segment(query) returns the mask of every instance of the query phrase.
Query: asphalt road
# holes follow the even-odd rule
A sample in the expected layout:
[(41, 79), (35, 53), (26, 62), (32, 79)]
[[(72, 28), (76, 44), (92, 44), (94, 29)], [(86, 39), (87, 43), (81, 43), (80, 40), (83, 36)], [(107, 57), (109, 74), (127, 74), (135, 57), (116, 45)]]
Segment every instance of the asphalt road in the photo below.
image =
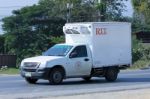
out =
[(6, 75), (2, 76), (1, 74), (0, 79), (0, 99), (37, 99), (51, 97), (61, 96), (68, 95), (83, 94), (99, 92), (102, 93), (117, 91), (130, 90), (134, 90), (141, 89), (150, 88), (150, 69), (146, 69), (146, 70), (125, 71), (121, 71), (116, 82), (108, 82), (103, 78), (91, 78), (93, 79), (89, 82), (87, 82), (79, 78), (63, 80), (65, 81), (60, 85), (49, 85), (48, 81), (42, 80), (40, 80), (36, 83), (38, 84), (30, 84), (26, 83), (24, 79), (19, 75), (9, 76)]

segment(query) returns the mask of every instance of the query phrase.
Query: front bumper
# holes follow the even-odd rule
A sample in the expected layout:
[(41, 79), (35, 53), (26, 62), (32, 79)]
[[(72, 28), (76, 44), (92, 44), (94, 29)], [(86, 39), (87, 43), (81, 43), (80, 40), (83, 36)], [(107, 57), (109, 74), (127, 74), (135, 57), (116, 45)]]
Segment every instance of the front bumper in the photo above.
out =
[(24, 68), (20, 68), (20, 73), (22, 77), (26, 78), (30, 78), (43, 79), (48, 79), (49, 78), (49, 74), (51, 69), (50, 68), (38, 69), (30, 69)]

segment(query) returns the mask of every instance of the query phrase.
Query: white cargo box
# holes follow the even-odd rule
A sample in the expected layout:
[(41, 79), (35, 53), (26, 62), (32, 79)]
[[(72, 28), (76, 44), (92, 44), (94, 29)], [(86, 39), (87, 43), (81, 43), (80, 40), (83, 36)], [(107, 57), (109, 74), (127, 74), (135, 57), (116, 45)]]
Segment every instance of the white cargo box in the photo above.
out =
[(99, 67), (111, 66), (118, 65), (130, 65), (131, 63), (132, 58), (131, 51), (131, 24), (126, 22), (90, 22), (88, 23), (67, 23), (63, 28), (66, 38), (66, 43), (80, 43), (89, 45), (89, 46), (91, 50), (93, 62), (93, 66), (94, 68)]

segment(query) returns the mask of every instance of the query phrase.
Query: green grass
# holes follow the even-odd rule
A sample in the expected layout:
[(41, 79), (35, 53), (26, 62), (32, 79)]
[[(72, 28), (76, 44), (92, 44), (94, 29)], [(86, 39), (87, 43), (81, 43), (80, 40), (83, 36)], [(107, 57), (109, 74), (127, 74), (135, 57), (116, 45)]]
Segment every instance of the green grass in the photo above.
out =
[(10, 68), (6, 69), (0, 70), (0, 74), (19, 74), (19, 69), (17, 68)]
[(141, 69), (144, 68), (142, 69), (149, 67), (150, 65), (150, 61), (148, 60), (140, 60), (136, 62), (135, 62), (131, 68), (129, 69)]

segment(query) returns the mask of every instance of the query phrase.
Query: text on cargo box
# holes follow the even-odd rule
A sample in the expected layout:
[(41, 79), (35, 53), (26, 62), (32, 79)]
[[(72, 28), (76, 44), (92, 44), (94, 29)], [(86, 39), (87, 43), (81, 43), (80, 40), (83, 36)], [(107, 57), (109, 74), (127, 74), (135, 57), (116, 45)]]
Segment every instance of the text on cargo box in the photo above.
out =
[(106, 29), (107, 28), (96, 28), (96, 35), (106, 35), (107, 34)]

